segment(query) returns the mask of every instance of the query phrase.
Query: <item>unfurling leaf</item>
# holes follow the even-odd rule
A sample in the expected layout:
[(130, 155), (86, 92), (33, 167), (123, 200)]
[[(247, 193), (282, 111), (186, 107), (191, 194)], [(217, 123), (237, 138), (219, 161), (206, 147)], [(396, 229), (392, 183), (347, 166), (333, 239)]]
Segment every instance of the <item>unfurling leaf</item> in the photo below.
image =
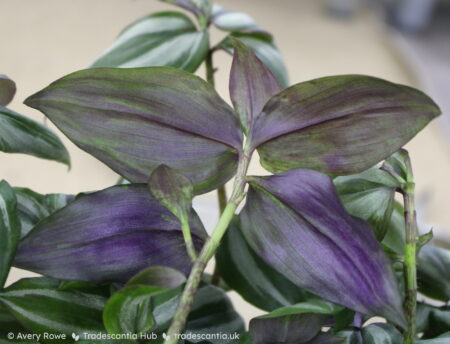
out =
[[(190, 270), (190, 261), (186, 253), (180, 223), (171, 213), (149, 194), (146, 185), (135, 185), (116, 186), (97, 192), (79, 197), (67, 206), (57, 211), (41, 222), (23, 239), (19, 246), (14, 264), (19, 267), (56, 278), (82, 280), (96, 282), (125, 282), (138, 272), (149, 266), (169, 266), (185, 273)], [(195, 212), (190, 217), (193, 240), (196, 248), (200, 249), (207, 236)]]
[(9, 79), (6, 75), (0, 75), (0, 106), (5, 106), (9, 104), (14, 97), (14, 96), (16, 92), (16, 86), (13, 80)]
[(181, 221), (187, 221), (192, 208), (192, 202), (194, 195), (193, 187), (191, 181), (187, 178), (173, 169), (165, 165), (161, 165), (153, 171), (149, 180), (149, 189), (153, 196), (165, 207)]
[(450, 251), (446, 249), (424, 245), (418, 254), (417, 261), (418, 288), (420, 292), (432, 298), (448, 302), (450, 299)]
[(142, 285), (151, 286), (161, 288), (169, 289), (178, 287), (186, 281), (186, 278), (184, 274), (176, 270), (169, 267), (163, 266), (152, 266), (141, 271), (134, 276), (127, 282), (126, 286)]
[(163, 2), (169, 3), (178, 6), (187, 10), (191, 12), (199, 18), (203, 18), (204, 20), (208, 20), (211, 15), (213, 6), (211, 0), (160, 0)]
[(283, 174), (269, 177), (251, 177), (246, 206), (241, 213), (241, 222), (243, 233), (251, 246), (263, 259), (296, 284), (326, 299), (365, 314), (380, 315), (404, 327), (405, 322), (400, 295), (389, 261), (381, 249), (368, 225), (361, 220), (350, 216), (345, 210), (340, 201), (330, 178), (318, 172), (310, 170), (295, 170)]
[(282, 172), (298, 168), (311, 168), (332, 175), (342, 175), (356, 173), (366, 170), (395, 152), (412, 138), (434, 118), (440, 114), (440, 110), (432, 100), (420, 91), (372, 77), (357, 75), (345, 75), (321, 78), (297, 84), (280, 92), (269, 100), (255, 124), (254, 129), (251, 135), (253, 148), (257, 148), (260, 155), (262, 165), (271, 172)]
[(231, 222), (231, 223), (216, 253), (215, 258), (221, 276), (225, 283), (238, 293), (248, 302), (263, 310), (271, 311), (277, 308), (301, 302), (307, 300), (308, 294), (289, 280), (259, 257), (249, 245), (243, 235), (238, 217)]
[(92, 67), (117, 67), (126, 68), (160, 66), (172, 67), (191, 72), (195, 72), (204, 59), (208, 51), (209, 38), (207, 31), (197, 31), (195, 25), (186, 15), (176, 12), (163, 12), (150, 15), (140, 19), (125, 28), (110, 48), (93, 63)]
[(69, 153), (61, 141), (50, 129), (35, 121), (21, 115), (4, 107), (0, 106), (0, 151), (7, 153), (21, 153), (35, 156), (39, 158), (58, 161), (70, 166)]
[(410, 163), (408, 152), (405, 149), (401, 149), (385, 160), (381, 168), (383, 170), (390, 174), (394, 178), (396, 179), (399, 187), (404, 183), (409, 182), (413, 182), (413, 177), (410, 172), (411, 168)]
[(371, 226), (377, 239), (380, 241), (384, 238), (389, 228), (395, 202), (395, 193), (398, 183), (389, 174), (381, 170), (376, 166), (359, 174), (347, 176), (337, 177), (334, 181), (338, 194), (346, 210), (352, 215), (367, 221)]
[(251, 48), (256, 55), (272, 72), (281, 87), (287, 87), (289, 83), (286, 67), (282, 56), (275, 44), (271, 35), (261, 29), (256, 31), (245, 32), (233, 32), (220, 43), (219, 47), (232, 54), (233, 49), (233, 45), (230, 38), (234, 38), (239, 40), (248, 47)]
[(233, 60), (230, 76), (230, 82), (229, 86), (231, 99), (233, 103), (234, 107), (240, 118), (241, 124), (246, 132), (250, 131), (257, 117), (261, 112), (265, 104), (270, 98), (281, 90), (280, 86), (270, 70), (264, 64), (252, 51), (252, 50), (236, 39), (232, 39), (234, 51)]
[(131, 182), (147, 182), (152, 171), (161, 164), (165, 164), (173, 168), (190, 179), (194, 185), (195, 193), (203, 193), (214, 189), (228, 181), (235, 173), (238, 156), (237, 152), (241, 149), (242, 135), (238, 121), (232, 109), (225, 103), (208, 83), (196, 76), (176, 69), (161, 67), (135, 69), (115, 69), (107, 68), (86, 70), (74, 73), (55, 82), (45, 89), (27, 99), (26, 104), (42, 111), (78, 146), (96, 157)]
[(229, 31), (233, 32), (240, 31), (260, 31), (264, 32), (248, 14), (234, 11), (223, 8), (214, 4), (212, 12), (212, 23), (219, 29), (225, 31)]
[(21, 226), (17, 211), (17, 200), (14, 191), (8, 183), (4, 180), (0, 182), (0, 290), (4, 285), (9, 273), (10, 268), (13, 261), (20, 238)]

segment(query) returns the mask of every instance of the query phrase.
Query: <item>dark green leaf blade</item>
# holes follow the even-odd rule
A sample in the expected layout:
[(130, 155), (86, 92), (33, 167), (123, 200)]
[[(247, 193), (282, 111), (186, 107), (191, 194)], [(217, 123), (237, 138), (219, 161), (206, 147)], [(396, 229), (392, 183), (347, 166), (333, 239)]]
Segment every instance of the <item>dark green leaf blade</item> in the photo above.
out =
[(58, 161), (70, 166), (70, 162), (69, 153), (61, 141), (51, 130), (37, 122), (23, 116), (0, 105), (0, 151), (7, 153), (21, 153), (35, 156), (39, 158)]
[(5, 75), (0, 75), (0, 106), (5, 106), (9, 104), (14, 97), (14, 96), (16, 92), (16, 86), (13, 80), (12, 80)]
[(111, 47), (93, 63), (92, 67), (114, 67), (127, 68), (161, 66), (173, 67), (191, 72), (195, 72), (206, 56), (208, 49), (208, 33), (204, 31), (197, 31), (195, 26), (186, 15), (176, 12), (162, 12), (149, 15), (136, 21), (124, 29)]
[(93, 155), (130, 181), (147, 183), (150, 173), (161, 164), (166, 164), (191, 180), (197, 193), (203, 193), (214, 189), (228, 181), (235, 173), (238, 153), (242, 144), (242, 133), (237, 119), (232, 110), (209, 84), (200, 78), (189, 73), (165, 67), (131, 69), (109, 68), (90, 69), (71, 74), (53, 83), (49, 87), (27, 99), (26, 104), (43, 112), (79, 147)]
[(10, 268), (12, 264), (20, 238), (21, 226), (17, 211), (17, 200), (14, 191), (6, 181), (2, 180), (0, 183), (0, 288), (4, 286), (9, 273)]
[(411, 139), (433, 119), (440, 114), (440, 110), (434, 102), (423, 93), (410, 87), (394, 84), (381, 79), (359, 75), (343, 75), (316, 79), (297, 84), (279, 93), (270, 99), (254, 126), (252, 146), (258, 149), (262, 165), (271, 172), (282, 172), (297, 168), (310, 168), (332, 175), (343, 175), (357, 173), (365, 170), (391, 155)]
[(240, 226), (239, 219), (235, 218), (228, 229), (215, 256), (221, 276), (224, 280), (232, 289), (236, 291), (248, 302), (259, 308), (267, 311), (271, 311), (277, 308), (297, 303), (302, 301), (306, 301), (307, 293), (289, 280), (261, 259), (249, 245), (242, 234)]

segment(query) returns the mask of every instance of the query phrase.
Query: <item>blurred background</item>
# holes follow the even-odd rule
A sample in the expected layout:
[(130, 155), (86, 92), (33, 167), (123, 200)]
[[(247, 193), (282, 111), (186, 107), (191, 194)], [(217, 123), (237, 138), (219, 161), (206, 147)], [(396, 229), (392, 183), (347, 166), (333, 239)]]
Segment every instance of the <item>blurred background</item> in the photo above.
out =
[[(259, 25), (272, 32), (285, 59), (292, 83), (334, 74), (366, 74), (417, 87), (430, 95), (442, 108), (443, 114), (407, 145), (412, 157), (417, 187), (419, 219), (425, 229), (432, 227), (438, 244), (447, 246), (450, 241), (450, 95), (450, 0), (217, 0), (221, 6), (250, 14)], [(18, 93), (9, 107), (14, 110), (44, 123), (44, 116), (22, 104), (25, 98), (66, 74), (85, 68), (111, 44), (122, 28), (142, 16), (157, 11), (170, 9), (169, 5), (153, 0), (0, 0), (0, 74), (6, 74), (17, 83)], [(74, 193), (105, 188), (115, 183), (119, 177), (107, 167), (73, 145), (60, 134), (71, 153), (72, 167), (70, 171), (63, 165), (27, 156), (0, 153), (0, 179), (5, 179), (15, 186), (26, 186), (42, 193), (60, 192)], [(216, 53), (215, 65), (219, 67), (216, 83), (220, 94), (228, 100), (228, 75), (232, 58), (224, 53)], [(207, 227), (211, 227), (217, 217), (215, 194), (207, 194), (196, 199), (196, 206)], [(245, 303), (238, 295), (233, 295), (234, 304), (247, 320), (261, 312)], [(10, 283), (30, 273), (15, 269), (8, 279)], [(255, 159), (251, 167), (251, 174), (266, 174)], [(213, 31), (212, 42), (222, 39), (223, 33)], [(201, 67), (199, 74), (204, 75)]]

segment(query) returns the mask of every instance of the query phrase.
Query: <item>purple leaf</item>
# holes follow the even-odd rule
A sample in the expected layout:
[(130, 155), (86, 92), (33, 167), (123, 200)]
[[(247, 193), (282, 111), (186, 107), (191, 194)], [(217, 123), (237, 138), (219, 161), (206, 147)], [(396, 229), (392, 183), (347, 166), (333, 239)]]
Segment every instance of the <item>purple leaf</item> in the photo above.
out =
[(189, 178), (193, 182), (196, 193), (202, 193), (212, 190), (222, 185), (234, 175), (242, 139), (242, 133), (233, 111), (219, 96), (209, 84), (200, 78), (186, 72), (166, 67), (153, 67), (151, 68), (127, 69), (101, 68), (85, 70), (71, 74), (53, 83), (45, 89), (27, 99), (26, 104), (43, 112), (78, 146), (99, 159), (128, 180), (136, 183), (147, 182), (150, 174), (159, 164), (166, 164)]
[(5, 106), (10, 103), (14, 96), (16, 92), (16, 86), (13, 80), (9, 79), (6, 75), (0, 75), (0, 106)]
[(351, 174), (363, 171), (391, 155), (412, 138), (434, 118), (440, 114), (440, 110), (432, 100), (420, 91), (372, 77), (357, 75), (344, 75), (317, 79), (297, 84), (279, 93), (270, 99), (256, 122), (252, 133), (253, 147), (258, 149), (262, 165), (271, 172), (282, 172), (297, 168), (309, 168), (333, 175)]
[(299, 286), (335, 303), (342, 305), (362, 313), (383, 316), (401, 326), (405, 325), (402, 302), (389, 262), (366, 223), (349, 215), (342, 206), (330, 178), (316, 171), (300, 169), (269, 177), (252, 177), (246, 205), (241, 214), (241, 225), (248, 242), (265, 261)]
[[(21, 242), (15, 260), (15, 266), (60, 279), (81, 280), (96, 282), (125, 282), (138, 272), (149, 266), (167, 266), (186, 273), (190, 271), (190, 260), (187, 255), (179, 222), (170, 212), (151, 196), (145, 185), (133, 185), (116, 186), (88, 195), (81, 196), (71, 203), (39, 223)], [(193, 240), (197, 249), (201, 248), (206, 236), (201, 223), (194, 212), (191, 216), (191, 225)]]
[(238, 40), (231, 38), (233, 43), (234, 53), (230, 77), (230, 84), (229, 86), (231, 99), (236, 110), (240, 118), (241, 123), (247, 133), (253, 126), (253, 124), (261, 112), (268, 99), (281, 90), (279, 85), (273, 74), (259, 58), (255, 55), (251, 49)]

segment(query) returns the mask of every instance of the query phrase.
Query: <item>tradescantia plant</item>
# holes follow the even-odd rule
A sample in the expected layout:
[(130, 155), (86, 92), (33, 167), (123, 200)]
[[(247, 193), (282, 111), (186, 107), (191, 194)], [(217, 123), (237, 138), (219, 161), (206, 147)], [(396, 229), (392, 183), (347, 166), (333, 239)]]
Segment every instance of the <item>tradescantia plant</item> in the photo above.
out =
[[(249, 16), (214, 6), (207, 0), (178, 0), (168, 1), (193, 13), (197, 23), (181, 12), (163, 12), (144, 17), (125, 29), (113, 45), (88, 69), (69, 74), (25, 100), (26, 105), (41, 111), (74, 143), (109, 166), (128, 181), (99, 191), (75, 195), (42, 195), (1, 181), (0, 185), (0, 342), (28, 342), (20, 334), (38, 334), (38, 342), (123, 343), (377, 343), (448, 343), (450, 339), (450, 252), (427, 244), (432, 234), (418, 235), (414, 203), (414, 182), (409, 154), (400, 148), (441, 112), (435, 103), (419, 90), (364, 75), (333, 76), (299, 83), (288, 87), (284, 64), (270, 34), (256, 25)], [(24, 153), (68, 163), (67, 152), (55, 135), (46, 128), (2, 107), (0, 114), (1, 150), (10, 153)], [(229, 85), (232, 108), (214, 91), (213, 53), (219, 48), (234, 52)], [(195, 196), (217, 189), (222, 215), (209, 236), (191, 204)], [(225, 293), (231, 289), (267, 314), (252, 319), (247, 328)], [(39, 273), (44, 277), (23, 279), (4, 288), (11, 265)], [(11, 100), (16, 86), (9, 78), (0, 77), (0, 100), (3, 106)], [(266, 176), (248, 176), (248, 166), (257, 151), (263, 168), (274, 174)], [(212, 25), (231, 33), (215, 47), (209, 43), (208, 28)], [(417, 292), (444, 303), (442, 307), (417, 300)], [(208, 82), (192, 74), (204, 61)], [(214, 257), (217, 264), (213, 276), (203, 273), (207, 264)], [(231, 196), (227, 198), (224, 183), (235, 178)], [(403, 195), (403, 204), (395, 200), (396, 191)], [(60, 337), (44, 337), (47, 332)]]

